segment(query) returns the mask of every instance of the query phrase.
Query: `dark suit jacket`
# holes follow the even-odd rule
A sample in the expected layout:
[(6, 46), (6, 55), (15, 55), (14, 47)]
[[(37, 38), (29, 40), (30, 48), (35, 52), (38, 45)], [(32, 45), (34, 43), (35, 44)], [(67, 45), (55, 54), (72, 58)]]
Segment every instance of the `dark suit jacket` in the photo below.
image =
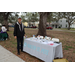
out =
[(14, 36), (24, 36), (25, 32), (24, 29), (24, 25), (22, 23), (22, 32), (21, 29), (20, 25), (17, 21), (17, 23), (15, 23), (14, 30)]

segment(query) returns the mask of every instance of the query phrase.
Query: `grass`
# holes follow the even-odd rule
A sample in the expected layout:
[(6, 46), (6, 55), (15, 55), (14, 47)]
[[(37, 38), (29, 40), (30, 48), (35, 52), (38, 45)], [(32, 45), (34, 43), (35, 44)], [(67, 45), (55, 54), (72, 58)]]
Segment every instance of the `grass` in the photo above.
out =
[[(47, 35), (51, 37), (52, 38), (59, 38), (60, 42), (62, 42), (63, 54), (64, 57), (62, 58), (67, 58), (68, 61), (75, 61), (75, 32), (68, 32), (64, 31), (66, 32), (60, 31), (62, 32), (59, 31), (47, 30)], [(30, 55), (29, 54), (24, 52), (24, 54), (22, 51), (20, 55), (17, 55), (17, 47), (16, 49), (17, 45), (17, 42), (13, 35), (13, 28), (10, 28), (10, 31), (8, 32), (9, 36), (11, 39), (6, 41), (0, 41), (0, 45), (1, 45), (5, 48), (19, 57), (28, 62), (41, 62), (43, 61), (39, 59)], [(32, 37), (34, 33), (35, 36), (36, 35), (38, 31), (38, 29), (25, 28), (26, 36), (28, 37)]]
[(70, 48), (74, 48), (72, 46), (68, 46), (66, 44), (64, 50), (69, 50)]
[(75, 50), (72, 52), (75, 53)]
[[(61, 28), (61, 30), (68, 30), (68, 28)], [(70, 30), (75, 31), (75, 28), (71, 28)]]

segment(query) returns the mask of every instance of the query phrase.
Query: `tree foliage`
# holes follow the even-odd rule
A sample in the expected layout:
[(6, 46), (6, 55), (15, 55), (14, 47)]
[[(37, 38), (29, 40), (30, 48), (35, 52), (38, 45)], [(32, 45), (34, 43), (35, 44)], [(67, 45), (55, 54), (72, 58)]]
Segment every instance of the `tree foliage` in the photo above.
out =
[(18, 17), (17, 12), (0, 12), (0, 23), (4, 24), (4, 26), (5, 24), (7, 29), (9, 32), (9, 28), (8, 23), (11, 22), (12, 23), (16, 21), (16, 17), (17, 15)]
[(14, 12), (10, 14), (8, 18), (8, 23), (10, 23), (14, 24), (16, 21), (17, 23), (18, 15), (19, 17), (18, 12)]
[(69, 26), (68, 25), (68, 30), (70, 30), (70, 26), (75, 20), (75, 12), (56, 12), (55, 14), (56, 16), (54, 17), (58, 20), (64, 18), (66, 18), (67, 21)]

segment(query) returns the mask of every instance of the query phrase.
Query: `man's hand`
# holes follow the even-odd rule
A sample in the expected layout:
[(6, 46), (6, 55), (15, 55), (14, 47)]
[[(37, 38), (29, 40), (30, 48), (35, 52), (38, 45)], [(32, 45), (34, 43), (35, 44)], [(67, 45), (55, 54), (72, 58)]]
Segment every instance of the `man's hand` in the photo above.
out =
[(15, 36), (15, 40), (17, 37), (18, 36)]
[(26, 35), (23, 36), (26, 37)]

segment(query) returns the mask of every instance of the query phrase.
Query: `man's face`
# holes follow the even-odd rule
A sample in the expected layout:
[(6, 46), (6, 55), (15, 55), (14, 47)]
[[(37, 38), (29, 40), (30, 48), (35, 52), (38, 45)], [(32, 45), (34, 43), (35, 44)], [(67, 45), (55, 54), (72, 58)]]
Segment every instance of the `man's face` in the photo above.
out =
[(20, 19), (19, 17), (18, 22), (21, 23), (21, 18)]

